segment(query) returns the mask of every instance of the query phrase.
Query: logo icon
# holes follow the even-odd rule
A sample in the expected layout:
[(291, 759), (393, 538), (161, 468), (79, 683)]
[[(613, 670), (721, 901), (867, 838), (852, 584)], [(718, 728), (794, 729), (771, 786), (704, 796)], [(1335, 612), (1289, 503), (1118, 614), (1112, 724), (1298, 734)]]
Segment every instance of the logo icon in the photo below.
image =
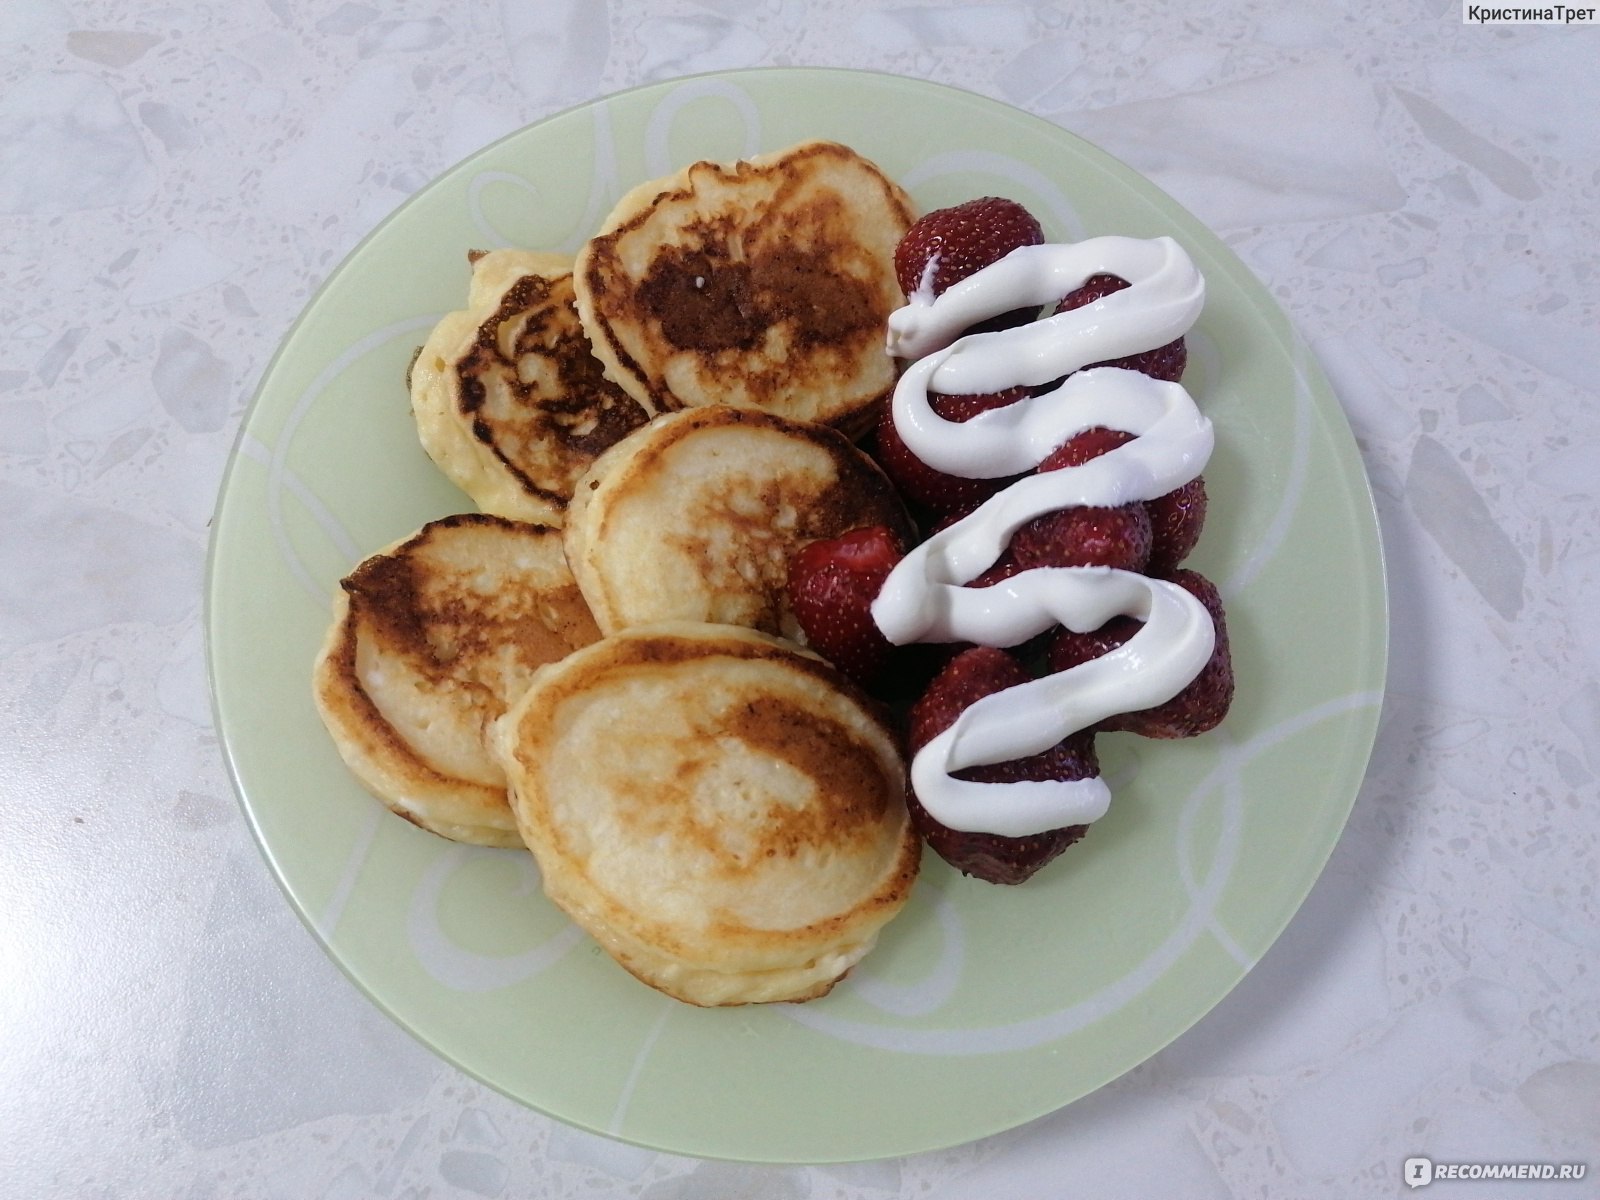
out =
[(1406, 1159), (1403, 1166), (1403, 1180), (1408, 1188), (1417, 1188), (1430, 1184), (1434, 1177), (1434, 1165), (1430, 1159), (1425, 1157), (1414, 1157)]

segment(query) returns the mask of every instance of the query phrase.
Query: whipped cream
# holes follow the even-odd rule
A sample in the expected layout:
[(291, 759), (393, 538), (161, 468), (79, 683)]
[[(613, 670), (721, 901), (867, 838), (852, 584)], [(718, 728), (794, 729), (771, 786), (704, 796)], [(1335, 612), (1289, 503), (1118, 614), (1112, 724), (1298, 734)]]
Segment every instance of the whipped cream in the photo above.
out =
[[(967, 641), (1011, 647), (1058, 624), (1084, 634), (1123, 614), (1144, 623), (1122, 647), (1100, 658), (980, 699), (914, 756), (910, 774), (918, 799), (933, 817), (953, 829), (1017, 837), (1098, 820), (1110, 805), (1104, 779), (978, 783), (953, 778), (958, 770), (1034, 755), (1108, 716), (1156, 706), (1174, 697), (1196, 677), (1212, 655), (1215, 629), (1199, 600), (1176, 584), (1109, 567), (1037, 568), (983, 589), (964, 586), (998, 560), (1018, 526), (1046, 513), (1071, 506), (1111, 507), (1157, 498), (1199, 476), (1213, 448), (1213, 430), (1184, 387), (1120, 368), (1084, 366), (1155, 349), (1190, 329), (1204, 303), (1204, 281), (1188, 256), (1171, 238), (1100, 237), (1077, 243), (1022, 247), (933, 297), (922, 287), (889, 318), (888, 351), (915, 360), (897, 383), (890, 415), (910, 451), (934, 469), (965, 478), (1000, 478), (1031, 470), (1072, 436), (1099, 425), (1127, 432), (1135, 438), (1084, 464), (1024, 477), (909, 552), (890, 574), (872, 607), (873, 618), (891, 643)], [(1116, 274), (1131, 286), (1084, 307), (1003, 331), (963, 336), (961, 331), (1003, 312), (1056, 302), (1096, 274)], [(991, 393), (1017, 386), (1037, 387), (1068, 376), (1055, 388), (961, 422), (946, 421), (931, 408), (927, 394)]]

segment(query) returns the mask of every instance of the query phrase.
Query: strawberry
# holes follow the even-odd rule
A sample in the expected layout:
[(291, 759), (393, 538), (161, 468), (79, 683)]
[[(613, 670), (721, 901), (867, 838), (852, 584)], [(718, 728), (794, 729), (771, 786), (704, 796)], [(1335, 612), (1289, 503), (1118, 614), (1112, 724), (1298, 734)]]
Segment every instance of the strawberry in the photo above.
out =
[(870, 694), (901, 714), (922, 695), (932, 680), (958, 655), (973, 646), (970, 642), (951, 643), (913, 643), (892, 648), (888, 664), (871, 687)]
[(1165, 576), (1173, 572), (1194, 549), (1202, 530), (1207, 510), (1207, 496), (1203, 478), (1197, 477), (1179, 488), (1147, 503), (1152, 529), (1152, 546), (1147, 570), (1153, 574)]
[(1043, 471), (1055, 470), (1064, 467), (1081, 465), (1133, 439), (1134, 434), (1101, 426), (1094, 426), (1075, 435), (1053, 451), (1040, 462), (1038, 470)]
[[(1103, 731), (1125, 731), (1162, 739), (1186, 737), (1209, 731), (1222, 721), (1230, 706), (1235, 685), (1224, 612), (1217, 589), (1206, 578), (1191, 570), (1177, 570), (1168, 577), (1200, 600), (1212, 617), (1216, 636), (1212, 657), (1193, 682), (1174, 698), (1154, 708), (1108, 718), (1096, 727)], [(1100, 656), (1122, 645), (1139, 629), (1139, 621), (1120, 616), (1093, 633), (1079, 634), (1060, 629), (1046, 654), (1049, 669), (1056, 672)]]
[[(940, 514), (971, 509), (1009, 485), (1016, 477), (1000, 479), (970, 479), (949, 475), (927, 466), (909, 450), (894, 426), (891, 405), (885, 404), (881, 411), (877, 437), (877, 460), (907, 500)], [(984, 411), (1009, 405), (1028, 395), (1028, 389), (1018, 387), (998, 393), (981, 395), (931, 395), (929, 404), (937, 414), (947, 420), (962, 423)]]
[(952, 724), (964, 710), (984, 696), (1029, 682), (1032, 676), (1021, 663), (1005, 651), (990, 647), (972, 647), (947, 665), (909, 713), (908, 733), (911, 751), (915, 752)]
[[(1020, 884), (1084, 835), (1087, 826), (1070, 826), (1020, 838), (952, 830), (931, 816), (914, 795), (907, 798), (913, 822), (932, 848), (958, 870), (993, 883)], [(1028, 681), (1032, 677), (1017, 659), (1003, 650), (979, 646), (961, 653), (938, 675), (910, 712), (910, 745), (914, 753), (954, 722), (961, 712), (982, 697)], [(1099, 774), (1092, 735), (1081, 732), (1045, 751), (1022, 759), (964, 769), (956, 777), (979, 782), (1000, 783), (1022, 780), (1077, 780)]]
[[(1145, 503), (1151, 534), (1148, 561), (1142, 569), (1153, 575), (1163, 576), (1175, 569), (1192, 551), (1198, 540), (1204, 523), (1207, 501), (1203, 480), (1197, 477), (1173, 491)], [(1039, 470), (1044, 471), (1079, 465), (1133, 439), (1130, 433), (1097, 426), (1076, 435), (1054, 451), (1041, 462)]]
[(1044, 514), (1025, 523), (1014, 532), (1009, 549), (1022, 569), (1041, 567), (1104, 566), (1138, 572), (1144, 571), (1151, 552), (1151, 524), (1144, 504), (1135, 503), (1116, 507), (1071, 507)]
[(859, 684), (868, 685), (884, 672), (892, 647), (875, 624), (869, 609), (891, 570), (903, 558), (904, 548), (897, 536), (885, 526), (870, 526), (850, 531), (836, 538), (814, 541), (801, 548), (790, 560), (788, 576), (788, 602), (810, 646)]
[[(1045, 654), (1048, 671), (1058, 672), (1102, 656), (1118, 648), (1137, 632), (1141, 623), (1135, 619), (1119, 616), (1112, 619), (1098, 629), (1087, 633), (1078, 633), (1059, 626)], [(1105, 719), (1096, 726), (1099, 731), (1110, 731), (1119, 727), (1120, 715)]]
[[(1071, 507), (1042, 515), (1021, 526), (1012, 537), (1010, 549), (1024, 568), (1048, 566), (1104, 566), (1139, 572), (1145, 571), (1151, 552), (1153, 528), (1144, 504), (1138, 502), (1115, 507)], [(1079, 465), (1131, 439), (1131, 435), (1101, 426), (1079, 433), (1044, 459), (1038, 469), (1041, 473)]]
[[(1179, 338), (1165, 345), (1139, 354), (1088, 365), (1093, 366), (1115, 366), (1137, 371), (1158, 379), (1175, 382), (1181, 378), (1187, 361), (1186, 345), (1183, 338)], [(1077, 309), (1130, 286), (1127, 281), (1111, 274), (1100, 274), (1091, 277), (1081, 286), (1062, 299), (1055, 309), (1056, 314)]]
[(990, 587), (1009, 579), (1025, 568), (1009, 546), (995, 562), (963, 586), (978, 588)]
[(987, 196), (928, 213), (914, 222), (897, 246), (894, 255), (896, 275), (903, 293), (910, 296), (921, 287), (928, 261), (937, 255), (938, 261), (932, 273), (931, 290), (935, 295), (1021, 246), (1042, 244), (1045, 238), (1039, 222), (1022, 205), (1006, 198)]

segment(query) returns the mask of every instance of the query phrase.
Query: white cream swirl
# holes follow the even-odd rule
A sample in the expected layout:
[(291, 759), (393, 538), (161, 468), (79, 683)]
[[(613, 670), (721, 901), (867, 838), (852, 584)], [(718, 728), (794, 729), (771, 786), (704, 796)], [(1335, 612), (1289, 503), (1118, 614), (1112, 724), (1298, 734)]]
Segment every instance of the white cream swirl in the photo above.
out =
[[(1134, 434), (1134, 439), (1080, 466), (1024, 476), (960, 521), (915, 547), (891, 573), (872, 606), (873, 618), (891, 643), (970, 641), (989, 646), (1013, 646), (1056, 625), (1088, 633), (1119, 614), (1136, 618), (1143, 627), (1111, 654), (980, 699), (916, 754), (911, 769), (913, 788), (929, 814), (953, 829), (1020, 836), (1098, 820), (1110, 803), (1103, 779), (985, 784), (953, 778), (961, 769), (1034, 755), (1106, 717), (1164, 704), (1192, 681), (1211, 657), (1215, 631), (1204, 605), (1178, 585), (1110, 568), (1037, 568), (985, 588), (964, 587), (1001, 557), (1017, 527), (1048, 512), (1074, 506), (1110, 507), (1160, 497), (1200, 475), (1213, 447), (1212, 427), (1183, 387), (1119, 368), (1082, 369), (1085, 365), (1154, 349), (1190, 329), (1204, 302), (1204, 279), (1175, 240), (1101, 237), (1078, 243), (1023, 247), (931, 298), (921, 290), (889, 319), (888, 350), (898, 357), (918, 359), (902, 374), (891, 403), (896, 430), (912, 453), (937, 471), (968, 478), (999, 478), (1030, 470), (1075, 434), (1100, 425)], [(960, 332), (995, 315), (1032, 305), (1053, 304), (1098, 273), (1119, 276), (1131, 285), (1092, 304), (1007, 330), (962, 337)], [(966, 394), (1045, 384), (1069, 376), (1049, 391), (956, 423), (938, 416), (927, 393)]]

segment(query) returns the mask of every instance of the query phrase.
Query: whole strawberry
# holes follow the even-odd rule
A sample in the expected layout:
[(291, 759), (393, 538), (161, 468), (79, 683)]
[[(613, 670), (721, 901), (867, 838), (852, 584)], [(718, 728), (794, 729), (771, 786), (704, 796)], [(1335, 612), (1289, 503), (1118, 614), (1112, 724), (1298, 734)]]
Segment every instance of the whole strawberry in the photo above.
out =
[[(1093, 366), (1115, 366), (1137, 371), (1158, 379), (1175, 382), (1180, 379), (1186, 366), (1187, 354), (1185, 340), (1181, 337), (1165, 345), (1139, 354), (1088, 365)], [(1101, 274), (1091, 277), (1081, 286), (1062, 299), (1055, 309), (1056, 313), (1070, 311), (1087, 305), (1130, 286), (1127, 281), (1113, 275)]]
[(872, 619), (870, 607), (891, 570), (904, 556), (904, 548), (898, 537), (885, 526), (871, 526), (807, 544), (791, 558), (788, 575), (788, 602), (810, 646), (860, 685), (869, 686), (883, 674), (893, 648)]
[[(907, 800), (914, 824), (932, 849), (958, 870), (993, 883), (1020, 884), (1084, 835), (1086, 825), (1065, 827), (1022, 838), (953, 830), (932, 817), (913, 794)], [(910, 746), (914, 753), (949, 726), (965, 709), (984, 696), (1030, 681), (1031, 676), (1018, 660), (1003, 650), (978, 646), (960, 654), (937, 676), (910, 712)], [(1099, 775), (1092, 734), (1082, 733), (1071, 736), (1050, 749), (1027, 758), (965, 769), (956, 774), (960, 779), (997, 784), (1023, 780), (1076, 780)]]
[(1149, 560), (1152, 537), (1149, 517), (1143, 504), (1135, 503), (1117, 507), (1071, 507), (1042, 515), (1020, 526), (1013, 534), (1009, 549), (1021, 568), (1101, 566), (1143, 573)]
[[(881, 411), (877, 437), (876, 456), (885, 473), (909, 502), (937, 514), (944, 514), (973, 508), (1013, 482), (1016, 476), (1000, 479), (970, 479), (947, 474), (926, 465), (905, 444), (894, 425), (891, 405), (885, 404)], [(981, 412), (1007, 406), (1027, 396), (1029, 390), (1018, 387), (998, 393), (979, 395), (931, 395), (929, 402), (934, 412), (948, 421), (964, 423)]]
[[(1195, 680), (1174, 698), (1154, 708), (1109, 718), (1097, 725), (1098, 730), (1133, 732), (1147, 737), (1167, 739), (1187, 737), (1210, 731), (1223, 720), (1232, 702), (1234, 680), (1224, 610), (1215, 585), (1195, 571), (1179, 569), (1169, 579), (1197, 597), (1211, 615), (1215, 630), (1215, 646), (1212, 656)], [(1079, 634), (1062, 628), (1056, 635), (1046, 655), (1050, 671), (1060, 671), (1101, 656), (1122, 645), (1139, 630), (1140, 622), (1120, 616), (1093, 633)]]
[[(1048, 513), (1027, 522), (1013, 534), (1010, 549), (1023, 567), (1103, 566), (1138, 572), (1146, 571), (1152, 548), (1152, 525), (1144, 503), (1135, 502), (1115, 507), (1074, 506)], [(1079, 434), (1044, 459), (1037, 470), (1041, 473), (1079, 465), (1130, 439), (1130, 435), (1100, 426)]]
[[(1175, 569), (1196, 546), (1204, 524), (1207, 500), (1203, 478), (1197, 477), (1178, 488), (1144, 504), (1150, 529), (1148, 561), (1139, 569), (1153, 575), (1163, 576)], [(1133, 434), (1098, 426), (1078, 434), (1041, 461), (1039, 471), (1046, 471), (1082, 464), (1133, 439)]]
[(1151, 574), (1164, 575), (1172, 573), (1195, 548), (1204, 524), (1208, 501), (1203, 478), (1198, 476), (1186, 484), (1147, 503), (1146, 508), (1150, 517), (1152, 533), (1151, 553), (1147, 569)]
[(989, 196), (930, 212), (913, 223), (896, 248), (894, 257), (897, 280), (907, 297), (922, 288), (929, 260), (938, 257), (929, 282), (933, 296), (940, 294), (951, 285), (1000, 259), (1018, 247), (1042, 244), (1045, 238), (1039, 222), (1021, 204), (1005, 198)]

